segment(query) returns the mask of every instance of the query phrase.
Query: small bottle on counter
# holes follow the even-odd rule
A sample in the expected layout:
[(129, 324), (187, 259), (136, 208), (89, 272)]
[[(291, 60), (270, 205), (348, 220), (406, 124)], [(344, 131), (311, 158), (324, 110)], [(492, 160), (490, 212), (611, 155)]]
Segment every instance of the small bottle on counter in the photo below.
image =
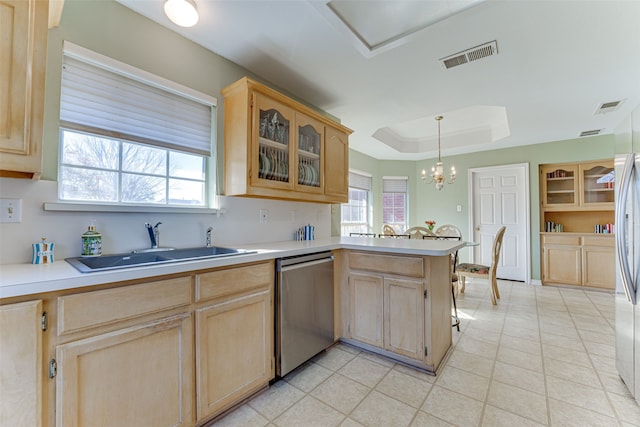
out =
[(94, 257), (102, 255), (102, 235), (96, 230), (94, 225), (89, 225), (87, 231), (82, 234), (82, 257)]

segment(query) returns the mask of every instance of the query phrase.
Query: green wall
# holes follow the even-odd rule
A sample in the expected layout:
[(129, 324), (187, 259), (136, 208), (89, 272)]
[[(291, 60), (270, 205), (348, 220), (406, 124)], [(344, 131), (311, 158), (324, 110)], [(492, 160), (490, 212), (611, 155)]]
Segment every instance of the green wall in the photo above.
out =
[[(540, 210), (538, 168), (539, 164), (580, 161), (613, 158), (614, 154), (614, 135), (603, 135), (592, 137), (582, 138), (480, 152), (442, 158), (446, 170), (453, 164), (458, 172), (455, 184), (445, 186), (442, 191), (436, 191), (434, 184), (426, 185), (420, 178), (422, 169), (429, 171), (435, 163), (435, 159), (416, 161), (393, 161), (377, 160), (351, 149), (350, 156), (350, 168), (368, 172), (373, 175), (373, 228), (376, 233), (381, 227), (381, 197), (382, 177), (388, 175), (400, 175), (409, 176), (409, 226), (423, 226), (425, 220), (434, 219), (438, 225), (447, 224), (454, 224), (461, 228), (464, 236), (469, 236), (469, 206), (468, 169), (501, 165), (528, 163), (530, 175), (531, 270), (533, 279), (540, 279), (540, 257), (539, 220)], [(457, 204), (462, 206), (462, 212), (455, 211)]]

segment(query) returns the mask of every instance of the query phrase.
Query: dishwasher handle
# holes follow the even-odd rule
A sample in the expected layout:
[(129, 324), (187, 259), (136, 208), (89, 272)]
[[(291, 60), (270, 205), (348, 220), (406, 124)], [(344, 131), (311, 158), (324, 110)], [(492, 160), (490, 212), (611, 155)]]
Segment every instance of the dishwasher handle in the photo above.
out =
[(333, 263), (333, 256), (330, 257), (317, 260), (313, 261), (299, 263), (280, 267), (279, 271), (282, 272), (290, 271), (302, 268), (306, 268), (312, 266), (327, 263)]

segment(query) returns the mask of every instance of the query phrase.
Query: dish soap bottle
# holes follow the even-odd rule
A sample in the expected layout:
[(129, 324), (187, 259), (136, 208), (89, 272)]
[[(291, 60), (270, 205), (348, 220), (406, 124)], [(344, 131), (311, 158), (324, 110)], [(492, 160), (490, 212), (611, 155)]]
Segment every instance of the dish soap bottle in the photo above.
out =
[(102, 235), (96, 230), (94, 224), (88, 226), (88, 230), (82, 234), (82, 257), (96, 257), (102, 255)]

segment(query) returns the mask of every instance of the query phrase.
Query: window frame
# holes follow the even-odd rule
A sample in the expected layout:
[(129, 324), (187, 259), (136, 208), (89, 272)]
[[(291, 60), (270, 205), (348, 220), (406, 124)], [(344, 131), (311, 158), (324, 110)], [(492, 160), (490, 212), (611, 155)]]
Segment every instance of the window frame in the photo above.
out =
[[(120, 147), (127, 143), (164, 151), (168, 165), (170, 153), (193, 155), (202, 159), (203, 180), (186, 177), (172, 177), (169, 169), (165, 167), (165, 175), (159, 177), (165, 180), (164, 185), (164, 202), (122, 201), (120, 191), (117, 200), (84, 200), (62, 199), (60, 183), (57, 203), (45, 203), (45, 210), (96, 211), (149, 212), (189, 212), (204, 211), (219, 212), (216, 208), (217, 200), (215, 193), (216, 142), (217, 124), (216, 118), (217, 102), (216, 98), (163, 78), (66, 41), (64, 41), (63, 56), (103, 69), (146, 85), (201, 104), (207, 108), (210, 114), (210, 120), (207, 124), (210, 155), (206, 155), (202, 152), (194, 152), (184, 145), (179, 147), (132, 138), (120, 135), (116, 132), (112, 135), (108, 126), (97, 133), (87, 129), (81, 129), (81, 124), (70, 126), (61, 120), (59, 124), (59, 136), (57, 170), (58, 181), (61, 183), (62, 168), (69, 165), (63, 164), (63, 135), (65, 131), (90, 135), (100, 139), (117, 141)], [(172, 204), (168, 196), (171, 188), (170, 184), (174, 178), (187, 181), (195, 181), (202, 184), (202, 204)], [(122, 167), (122, 159), (118, 159), (118, 167), (115, 171), (118, 175), (118, 188), (120, 189), (123, 173), (127, 174)], [(74, 163), (73, 167), (85, 168)], [(142, 174), (151, 176), (155, 174)]]
[[(348, 236), (350, 232), (356, 232), (371, 233), (373, 228), (372, 221), (372, 207), (371, 203), (372, 199), (372, 175), (361, 171), (349, 170), (350, 184), (351, 184), (353, 180), (353, 174), (357, 175), (357, 180), (361, 185), (349, 185), (348, 190), (349, 190), (348, 203), (341, 203), (340, 236)], [(356, 223), (350, 222), (346, 224), (343, 220), (343, 208), (347, 207), (351, 208), (355, 207), (351, 204), (352, 200), (350, 196), (352, 190), (361, 191), (365, 192), (366, 197), (365, 200), (365, 223), (360, 222)], [(365, 231), (350, 231), (345, 234), (345, 227), (356, 227), (359, 226), (364, 226)], [(356, 208), (360, 208), (360, 206), (355, 206)]]
[[(381, 216), (383, 224), (387, 224), (394, 228), (397, 233), (401, 234), (407, 229), (409, 222), (408, 213), (409, 197), (408, 188), (408, 176), (384, 176), (382, 179), (382, 194), (381, 198), (382, 204), (382, 209)], [(385, 220), (385, 195), (393, 195), (393, 204), (392, 209), (394, 218), (396, 217), (395, 210), (400, 208), (395, 205), (395, 195), (397, 195), (402, 194), (404, 199), (404, 203), (402, 207), (404, 222), (390, 221)]]

